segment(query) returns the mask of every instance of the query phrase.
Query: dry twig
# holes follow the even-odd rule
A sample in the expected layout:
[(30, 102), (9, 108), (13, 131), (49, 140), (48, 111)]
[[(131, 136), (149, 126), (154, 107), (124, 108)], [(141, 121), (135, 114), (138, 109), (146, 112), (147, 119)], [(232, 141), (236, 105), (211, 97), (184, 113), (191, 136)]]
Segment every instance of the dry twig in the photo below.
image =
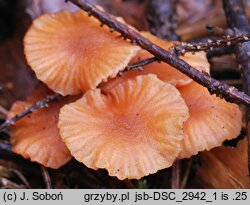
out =
[(211, 94), (215, 94), (220, 97), (225, 99), (230, 102), (238, 103), (238, 104), (242, 103), (248, 106), (250, 105), (250, 97), (246, 94), (238, 90), (234, 87), (224, 84), (210, 77), (210, 76), (199, 71), (187, 64), (187, 63), (171, 53), (163, 49), (142, 36), (137, 32), (124, 24), (118, 21), (110, 15), (105, 12), (98, 9), (92, 5), (92, 4), (85, 0), (69, 0), (80, 8), (97, 18), (102, 24), (106, 25), (111, 29), (113, 29), (118, 32), (126, 39), (130, 39), (133, 44), (136, 44), (142, 48), (148, 51), (155, 56), (158, 60), (163, 61), (169, 64), (188, 76), (200, 84), (204, 86), (209, 90)]
[[(231, 49), (232, 47), (233, 46), (242, 44), (242, 43), (250, 41), (250, 33), (248, 34), (237, 36), (227, 36), (226, 38), (222, 38), (214, 40), (209, 39), (207, 42), (194, 43), (190, 43), (182, 42), (180, 44), (172, 46), (169, 51), (176, 55), (183, 55), (188, 52), (210, 51), (214, 50), (216, 48), (222, 48), (227, 47)], [(125, 72), (130, 70), (137, 69), (142, 70), (143, 68), (142, 67), (155, 62), (158, 61), (156, 57), (152, 57), (152, 58), (143, 59), (138, 61), (138, 62), (128, 65), (125, 69), (125, 70), (120, 72), (120, 76), (121, 75)], [(226, 55), (226, 53), (225, 49), (221, 52)], [(218, 55), (221, 54), (220, 52)]]
[(0, 132), (5, 129), (5, 128), (15, 124), (16, 122), (17, 121), (30, 114), (31, 114), (36, 111), (45, 107), (48, 107), (50, 103), (51, 103), (61, 98), (62, 96), (59, 94), (53, 94), (55, 95), (48, 96), (45, 98), (37, 102), (33, 105), (31, 107), (27, 108), (22, 112), (17, 114), (17, 115), (12, 118), (8, 119), (1, 125), (0, 126)]
[(141, 71), (142, 69), (143, 71), (143, 66), (145, 66), (152, 63), (157, 61), (157, 58), (153, 57), (151, 58), (143, 59), (138, 61), (135, 63), (131, 64), (127, 66), (126, 67), (124, 70), (119, 72), (120, 77), (122, 74), (123, 76), (123, 73), (128, 71), (137, 69)]
[(247, 34), (244, 34), (236, 36), (228, 36), (224, 38), (214, 40), (210, 39), (209, 38), (207, 42), (195, 43), (189, 43), (183, 42), (178, 45), (176, 45), (169, 49), (175, 54), (178, 55), (183, 55), (188, 52), (193, 52), (204, 51), (213, 50), (214, 48), (223, 47), (228, 47), (242, 44), (242, 43), (250, 41), (250, 33)]

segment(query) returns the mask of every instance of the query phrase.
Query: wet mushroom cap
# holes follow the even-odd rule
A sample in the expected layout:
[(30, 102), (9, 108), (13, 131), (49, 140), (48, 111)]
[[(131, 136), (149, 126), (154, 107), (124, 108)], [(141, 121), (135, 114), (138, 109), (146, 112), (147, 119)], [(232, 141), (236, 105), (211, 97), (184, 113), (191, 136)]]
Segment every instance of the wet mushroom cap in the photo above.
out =
[(88, 167), (93, 169), (104, 168), (108, 170), (109, 175), (118, 177), (120, 179), (130, 178), (137, 179), (156, 172), (161, 169), (166, 168), (171, 166), (176, 158), (180, 150), (180, 144), (183, 137), (183, 124), (189, 115), (187, 107), (184, 101), (175, 87), (161, 81), (154, 75), (139, 76), (132, 80), (129, 80), (119, 84), (107, 93), (103, 95), (99, 89), (88, 91), (82, 98), (75, 102), (64, 106), (60, 111), (59, 120), (59, 127), (62, 138), (73, 156)]
[(210, 94), (207, 89), (196, 83), (192, 81), (192, 83), (186, 86), (179, 89), (181, 95), (184, 99), (187, 104), (190, 113), (190, 117), (185, 123), (184, 128), (185, 136), (182, 145), (182, 150), (179, 155), (179, 158), (187, 158), (198, 153), (198, 152), (211, 149), (222, 145), (223, 141), (232, 139), (237, 137), (240, 133), (242, 125), (242, 114), (238, 106), (238, 105), (227, 102), (223, 99), (221, 99), (215, 96)]
[[(57, 125), (58, 121), (58, 117), (60, 108), (65, 104), (71, 102), (77, 98), (74, 97), (66, 97), (57, 102), (52, 103), (49, 107), (45, 108), (33, 113), (17, 122), (10, 130), (10, 141), (12, 145), (12, 150), (16, 153), (21, 155), (25, 158), (28, 158), (32, 161), (37, 162), (47, 167), (54, 168), (58, 168), (64, 165), (71, 159), (71, 155), (69, 151), (61, 139)], [(26, 101), (18, 101), (14, 103), (9, 113), (8, 114), (8, 118), (10, 118), (21, 112), (26, 108), (32, 106), (37, 101), (42, 99), (48, 95), (54, 94), (49, 89), (44, 86), (39, 86)]]
[(96, 88), (100, 83), (110, 77), (115, 77), (119, 71), (124, 69), (128, 63), (136, 54), (139, 48), (122, 38), (118, 37), (118, 33), (112, 32), (105, 26), (101, 27), (100, 22), (93, 17), (89, 17), (86, 12), (80, 11), (73, 13), (66, 11), (62, 11), (54, 14), (47, 14), (40, 17), (33, 22), (31, 27), (24, 38), (24, 44), (26, 57), (29, 64), (36, 74), (38, 78), (54, 91), (62, 94), (62, 95), (83, 93), (88, 90)]
[[(187, 76), (168, 64), (163, 62), (159, 63), (160, 62), (155, 62), (142, 67), (144, 68), (142, 71), (138, 70), (132, 70), (124, 73), (121, 77), (119, 76), (106, 82), (102, 83), (102, 90), (106, 91), (112, 88), (112, 87), (126, 79), (130, 79), (139, 75), (156, 74), (159, 79), (163, 81), (171, 84), (177, 87), (181, 87), (186, 85), (192, 82), (192, 79)], [(204, 72), (209, 73), (210, 66), (207, 60), (205, 52), (201, 51), (202, 52), (197, 52), (193, 54), (189, 52), (184, 55), (185, 56), (180, 56), (180, 58), (196, 69)], [(164, 41), (151, 34), (147, 32), (141, 32), (142, 35), (157, 45), (158, 45), (164, 49), (169, 50), (173, 46), (179, 42), (171, 41)], [(150, 53), (144, 50), (140, 50), (136, 56), (132, 60), (129, 64), (135, 63), (141, 60), (153, 57)]]

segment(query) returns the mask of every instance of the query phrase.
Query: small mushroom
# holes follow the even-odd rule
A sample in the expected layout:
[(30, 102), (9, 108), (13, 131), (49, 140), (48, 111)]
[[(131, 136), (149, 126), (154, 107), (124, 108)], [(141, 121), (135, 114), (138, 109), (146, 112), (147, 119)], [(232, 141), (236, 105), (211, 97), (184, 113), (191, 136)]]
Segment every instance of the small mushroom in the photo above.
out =
[[(138, 70), (132, 70), (128, 72), (124, 73), (122, 77), (118, 77), (111, 79), (106, 83), (106, 82), (102, 84), (102, 90), (106, 91), (126, 79), (130, 79), (136, 76), (140, 75), (155, 74), (159, 79), (163, 81), (171, 84), (177, 87), (180, 87), (188, 84), (192, 82), (192, 79), (187, 76), (168, 64), (163, 62), (159, 63), (160, 62), (155, 62), (148, 65), (144, 66), (142, 71)], [(193, 54), (189, 52), (183, 56), (179, 57), (198, 70), (203, 71), (209, 73), (210, 67), (206, 57), (206, 53), (202, 51)], [(147, 32), (141, 32), (142, 35), (147, 38), (154, 43), (167, 50), (169, 50), (173, 45), (178, 43), (173, 41), (164, 41), (151, 34)], [(150, 53), (144, 50), (140, 50), (136, 56), (132, 60), (130, 63), (131, 65), (139, 60), (150, 58), (153, 57)]]
[(196, 83), (192, 81), (192, 83), (179, 89), (181, 94), (188, 106), (190, 114), (190, 118), (185, 122), (184, 128), (185, 136), (182, 145), (182, 150), (179, 155), (179, 158), (187, 158), (198, 153), (198, 152), (211, 149), (222, 145), (223, 141), (232, 139), (238, 136), (240, 133), (242, 125), (242, 114), (239, 108), (236, 104), (229, 103), (225, 101), (225, 100), (210, 94), (207, 89)]
[[(57, 102), (52, 103), (49, 107), (42, 109), (18, 121), (15, 125), (11, 127), (10, 132), (10, 141), (12, 145), (12, 150), (16, 153), (21, 155), (25, 158), (30, 158), (31, 161), (37, 162), (47, 167), (54, 168), (58, 168), (64, 165), (71, 159), (71, 155), (69, 151), (61, 139), (58, 127), (57, 127), (59, 111), (62, 106), (67, 103), (72, 102), (72, 100), (76, 100), (76, 97), (66, 97)], [(21, 112), (28, 107), (32, 106), (35, 102), (53, 93), (49, 89), (44, 86), (39, 86), (26, 101), (18, 101), (14, 103), (9, 113), (8, 114), (8, 118), (14, 117), (17, 114)]]
[(134, 79), (125, 81), (117, 85), (106, 94), (102, 94), (100, 89), (91, 90), (86, 92), (84, 96), (76, 102), (66, 105), (61, 109), (59, 117), (59, 127), (62, 138), (71, 153), (78, 161), (83, 163), (88, 167), (94, 169), (102, 168), (107, 169), (111, 176), (115, 176), (121, 179), (129, 178), (138, 179), (142, 177), (156, 172), (161, 169), (166, 168), (171, 166), (178, 155), (180, 150), (180, 145), (183, 138), (183, 124), (187, 119), (189, 115), (188, 110), (184, 101), (175, 87), (160, 80), (154, 75), (149, 75), (145, 76), (139, 76)]
[(140, 48), (118, 37), (118, 33), (114, 32), (110, 32), (109, 28), (105, 26), (101, 27), (99, 21), (93, 17), (88, 16), (88, 13), (80, 11), (73, 13), (66, 11), (62, 11), (54, 14), (47, 14), (40, 17), (33, 22), (31, 27), (25, 36), (24, 41), (25, 53), (28, 63), (35, 72), (38, 78), (45, 83), (53, 90), (63, 95), (84, 93), (87, 90), (96, 88), (100, 83), (110, 77), (115, 77), (117, 73), (125, 68), (130, 60), (134, 57)]

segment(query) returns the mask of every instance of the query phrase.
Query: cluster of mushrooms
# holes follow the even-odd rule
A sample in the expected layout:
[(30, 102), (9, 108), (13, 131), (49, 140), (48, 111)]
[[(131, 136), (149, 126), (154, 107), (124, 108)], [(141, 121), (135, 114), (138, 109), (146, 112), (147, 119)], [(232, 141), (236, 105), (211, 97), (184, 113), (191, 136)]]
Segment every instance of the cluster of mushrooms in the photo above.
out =
[[(92, 169), (106, 169), (110, 176), (115, 176), (120, 179), (137, 179), (171, 166), (175, 160), (191, 157), (201, 151), (208, 150), (221, 145), (224, 140), (237, 137), (240, 133), (242, 122), (242, 114), (238, 106), (212, 95), (204, 88), (166, 63), (155, 62), (144, 67), (142, 71), (138, 70), (130, 70), (119, 77), (118, 72), (125, 70), (127, 65), (152, 56), (151, 54), (121, 37), (119, 33), (112, 31), (106, 26), (100, 27), (100, 22), (83, 11), (71, 13), (67, 11), (61, 11), (54, 14), (46, 14), (35, 20), (26, 35), (24, 41), (25, 53), (28, 63), (42, 82), (26, 100), (14, 103), (8, 115), (9, 119), (41, 99), (54, 92), (62, 94), (64, 98), (46, 108), (42, 109), (19, 121), (11, 128), (11, 141), (14, 152), (50, 168), (59, 168), (68, 162), (72, 157)], [(198, 52), (194, 54), (188, 53), (181, 58), (198, 70), (209, 73), (209, 65), (204, 52)], [(164, 41), (146, 32), (141, 32), (141, 34), (164, 49), (168, 49), (176, 43)]]

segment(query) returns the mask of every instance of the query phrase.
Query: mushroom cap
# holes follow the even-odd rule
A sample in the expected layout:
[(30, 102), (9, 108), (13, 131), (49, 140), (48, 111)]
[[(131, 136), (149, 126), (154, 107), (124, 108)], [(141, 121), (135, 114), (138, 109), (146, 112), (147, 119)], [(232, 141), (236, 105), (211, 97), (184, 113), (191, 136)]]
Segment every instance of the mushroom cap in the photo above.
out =
[[(16, 153), (21, 155), (25, 158), (30, 158), (31, 161), (37, 162), (47, 167), (54, 168), (58, 168), (64, 165), (71, 159), (71, 155), (69, 151), (61, 139), (58, 127), (57, 127), (59, 112), (60, 108), (65, 104), (71, 102), (76, 97), (65, 97), (65, 98), (53, 103), (48, 107), (37, 111), (28, 116), (27, 116), (15, 123), (15, 125), (10, 128), (10, 141), (12, 145), (12, 150)], [(53, 94), (49, 89), (44, 86), (39, 86), (26, 101), (18, 101), (14, 103), (9, 113), (8, 114), (8, 118), (14, 117), (17, 114), (21, 112), (26, 108), (32, 106), (36, 101), (40, 100), (49, 95)]]
[[(126, 79), (130, 79), (136, 76), (140, 75), (155, 74), (159, 79), (163, 81), (171, 84), (177, 87), (180, 87), (188, 84), (192, 82), (192, 79), (187, 76), (168, 64), (163, 62), (159, 63), (160, 62), (155, 62), (148, 65), (144, 66), (142, 71), (136, 70), (132, 70), (124, 73), (122, 77), (119, 76), (104, 83), (101, 86), (104, 91), (111, 89), (112, 87)], [(210, 66), (208, 62), (206, 56), (206, 52), (201, 51), (194, 54), (190, 52), (185, 54), (185, 56), (180, 56), (181, 59), (185, 61), (190, 65), (200, 71), (204, 72), (209, 73)], [(157, 45), (167, 50), (168, 50), (173, 46), (179, 42), (172, 41), (164, 41), (151, 34), (147, 32), (142, 32), (141, 34)], [(130, 65), (140, 60), (149, 58), (154, 57), (150, 53), (144, 50), (140, 50), (136, 56), (131, 60)]]
[(221, 145), (223, 141), (232, 139), (238, 136), (240, 133), (242, 125), (242, 114), (238, 106), (238, 105), (226, 102), (225, 100), (210, 94), (206, 88), (194, 82), (186, 86), (179, 89), (181, 94), (188, 106), (190, 114), (190, 118), (185, 122), (184, 128), (185, 136), (182, 145), (182, 149), (179, 155), (179, 158), (187, 158), (191, 156), (196, 154), (201, 151), (208, 150)]
[(110, 77), (115, 77), (119, 71), (124, 69), (128, 63), (136, 54), (140, 47), (135, 46), (119, 37), (117, 32), (111, 33), (106, 25), (102, 28), (99, 21), (93, 17), (89, 17), (86, 12), (80, 11), (73, 13), (66, 11), (62, 11), (57, 13), (44, 15), (35, 20), (24, 38), (24, 44), (26, 57), (29, 64), (36, 74), (39, 79), (45, 83), (53, 90), (64, 95), (71, 94), (78, 94), (97, 87), (103, 81)]
[(189, 115), (187, 108), (177, 89), (171, 85), (161, 81), (154, 75), (140, 76), (132, 80), (125, 81), (117, 85), (106, 94), (102, 94), (100, 89), (90, 90), (80, 99), (73, 103), (66, 105), (61, 109), (59, 117), (59, 127), (62, 138), (73, 156), (88, 167), (93, 169), (104, 168), (108, 170), (109, 175), (118, 177), (119, 179), (132, 178), (138, 179), (142, 177), (156, 172), (161, 169), (171, 166), (179, 153), (180, 149), (180, 144), (183, 138), (183, 124)]

